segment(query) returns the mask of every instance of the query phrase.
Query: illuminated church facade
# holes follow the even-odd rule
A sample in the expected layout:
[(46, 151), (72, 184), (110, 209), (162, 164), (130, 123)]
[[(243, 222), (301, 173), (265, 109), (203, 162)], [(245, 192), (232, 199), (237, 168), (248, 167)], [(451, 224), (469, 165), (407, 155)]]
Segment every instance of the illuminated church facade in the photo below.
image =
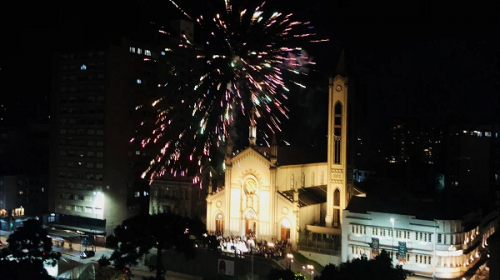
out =
[[(377, 194), (367, 195), (347, 183), (347, 115), (349, 87), (344, 68), (344, 58), (342, 54), (334, 77), (329, 79), (328, 128), (328, 143), (326, 161), (288, 164), (283, 158), (295, 152), (279, 152), (274, 139), (270, 148), (264, 148), (255, 146), (256, 134), (255, 122), (252, 118), (250, 129), (250, 146), (241, 152), (233, 154), (232, 147), (228, 145), (225, 161), (225, 187), (214, 192), (210, 189), (207, 199), (207, 230), (228, 235), (242, 236), (253, 234), (260, 240), (290, 240), (293, 249), (324, 265), (331, 263), (338, 264), (362, 257), (375, 258), (383, 249), (389, 253), (394, 265), (399, 265), (417, 275), (428, 277), (451, 278), (461, 277), (476, 265), (488, 251), (488, 239), (500, 225), (500, 209), (485, 213), (479, 208), (469, 208), (456, 203), (451, 204), (438, 200), (431, 202), (404, 199), (393, 193), (386, 196), (393, 200), (378, 201)], [(318, 250), (318, 242), (312, 242), (309, 248), (303, 244), (316, 237), (321, 236), (320, 245), (333, 240), (338, 240), (338, 246), (333, 245), (326, 250)]]
[(342, 54), (334, 77), (329, 79), (328, 132), (328, 153), (326, 162), (299, 163), (284, 165), (280, 164), (280, 155), (274, 138), (271, 147), (256, 147), (256, 130), (255, 121), (252, 117), (250, 126), (249, 147), (238, 153), (234, 154), (230, 143), (228, 146), (225, 161), (225, 187), (215, 192), (210, 190), (207, 199), (207, 213), (206, 222), (208, 230), (228, 235), (242, 236), (252, 234), (266, 240), (287, 240), (296, 246), (301, 231), (320, 234), (327, 238), (341, 235), (340, 227), (342, 214), (353, 191), (348, 189), (346, 182), (346, 151), (348, 80), (344, 73), (344, 58)]

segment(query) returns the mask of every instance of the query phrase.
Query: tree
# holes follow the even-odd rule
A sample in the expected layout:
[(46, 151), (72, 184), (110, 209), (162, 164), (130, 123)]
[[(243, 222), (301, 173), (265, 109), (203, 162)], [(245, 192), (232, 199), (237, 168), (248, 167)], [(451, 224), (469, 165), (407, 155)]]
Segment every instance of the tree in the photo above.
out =
[(98, 263), (101, 267), (105, 267), (110, 265), (111, 264), (109, 258), (105, 257), (107, 256), (102, 255), (100, 259), (99, 258)]
[(329, 264), (325, 266), (319, 277), (315, 277), (321, 280), (339, 279), (339, 272), (338, 267), (333, 264)]
[(285, 270), (281, 269), (272, 269), (269, 273), (267, 277), (267, 280), (306, 280), (306, 278), (300, 273), (295, 273), (289, 269)]
[(110, 234), (106, 239), (106, 247), (109, 248), (116, 249), (118, 245), (118, 241), (114, 235)]
[(187, 259), (194, 257), (196, 253), (194, 243), (195, 236), (205, 232), (205, 226), (201, 221), (192, 219), (171, 213), (163, 213), (165, 214), (147, 215), (140, 215), (126, 220), (119, 226), (114, 231), (116, 237), (119, 242), (118, 248), (114, 251), (110, 259), (117, 268), (123, 268), (128, 265), (135, 266), (138, 264), (138, 260), (155, 247), (157, 251), (156, 265), (149, 267), (153, 270), (156, 270), (156, 279), (161, 279), (165, 272), (162, 261), (162, 250), (175, 250), (180, 253), (183, 253)]
[(106, 266), (98, 266), (100, 267), (96, 268), (95, 275), (95, 279), (104, 280), (116, 280), (120, 279), (121, 280), (125, 280), (132, 279), (132, 277), (124, 272), (123, 270), (119, 270), (112, 267)]
[(397, 265), (395, 268), (388, 253), (384, 249), (375, 259), (369, 260), (365, 257), (364, 257), (350, 261), (352, 262), (342, 263), (339, 268), (332, 264), (326, 266), (319, 277), (319, 280), (327, 280), (331, 279), (342, 280), (370, 279), (375, 280), (405, 280), (408, 274), (407, 271), (403, 270), (401, 265)]
[(44, 267), (44, 264), (49, 264), (54, 266), (60, 258), (61, 254), (57, 252), (52, 252), (52, 241), (48, 234), (47, 230), (42, 227), (42, 223), (37, 220), (31, 219), (23, 222), (23, 226), (16, 229), (14, 233), (10, 235), (8, 239), (9, 247), (4, 249), (0, 253), (0, 271), (8, 271), (10, 272), (2, 275), (2, 279), (54, 279), (48, 275), (47, 271)]
[(267, 280), (295, 280), (295, 274), (290, 270), (276, 269), (272, 269), (269, 273), (267, 277)]

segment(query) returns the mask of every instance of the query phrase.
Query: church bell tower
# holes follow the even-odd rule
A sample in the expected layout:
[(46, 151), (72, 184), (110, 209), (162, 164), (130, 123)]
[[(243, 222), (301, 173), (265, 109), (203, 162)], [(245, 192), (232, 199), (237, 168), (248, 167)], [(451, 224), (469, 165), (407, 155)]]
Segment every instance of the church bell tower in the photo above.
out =
[(348, 89), (348, 80), (345, 69), (345, 64), (344, 51), (342, 51), (335, 73), (329, 80), (328, 138), (327, 179), (327, 214), (325, 218), (325, 222), (328, 227), (340, 227), (341, 218), (343, 209), (347, 206), (346, 196), (347, 188), (347, 180), (346, 176), (347, 172), (347, 145)]

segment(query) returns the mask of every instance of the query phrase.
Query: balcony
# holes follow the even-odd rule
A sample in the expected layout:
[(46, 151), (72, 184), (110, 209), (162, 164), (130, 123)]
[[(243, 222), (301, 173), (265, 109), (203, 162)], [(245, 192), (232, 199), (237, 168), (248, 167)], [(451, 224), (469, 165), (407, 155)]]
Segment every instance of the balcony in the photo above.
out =
[(433, 242), (410, 241), (412, 240), (393, 238), (389, 237), (377, 236), (371, 236), (360, 234), (352, 234), (352, 233), (348, 235), (348, 241), (358, 242), (368, 244), (372, 244), (372, 237), (379, 239), (379, 246), (387, 248), (393, 247), (397, 247), (399, 241), (406, 242), (407, 249), (410, 250), (433, 251)]
[(310, 226), (308, 224), (306, 232), (300, 232), (299, 235), (298, 249), (301, 250), (323, 254), (332, 255), (340, 255), (341, 245), (341, 235), (335, 233), (338, 231), (331, 231), (334, 230), (340, 230), (338, 229), (315, 226), (312, 227), (317, 227), (320, 229), (314, 229), (317, 231), (310, 230)]

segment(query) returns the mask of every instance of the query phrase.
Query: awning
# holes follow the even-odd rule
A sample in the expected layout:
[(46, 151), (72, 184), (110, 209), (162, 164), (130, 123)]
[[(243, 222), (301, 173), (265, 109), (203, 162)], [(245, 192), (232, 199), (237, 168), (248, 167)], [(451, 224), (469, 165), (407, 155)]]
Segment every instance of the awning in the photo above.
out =
[(55, 228), (66, 229), (83, 232), (87, 234), (100, 235), (105, 235), (105, 231), (98, 230), (87, 228), (77, 227), (64, 225), (51, 223), (47, 225), (50, 228), (54, 227)]
[(57, 240), (59, 238), (65, 238), (67, 239), (80, 237), (81, 236), (73, 232), (69, 232), (61, 230), (53, 230), (49, 229), (48, 232), (49, 236)]
[[(327, 201), (326, 192), (327, 194), (327, 189), (326, 185), (319, 185), (321, 186), (306, 187), (298, 189), (299, 195), (299, 207), (309, 206), (312, 205), (324, 203)], [(293, 197), (294, 190), (290, 190), (282, 192), (288, 197)]]

